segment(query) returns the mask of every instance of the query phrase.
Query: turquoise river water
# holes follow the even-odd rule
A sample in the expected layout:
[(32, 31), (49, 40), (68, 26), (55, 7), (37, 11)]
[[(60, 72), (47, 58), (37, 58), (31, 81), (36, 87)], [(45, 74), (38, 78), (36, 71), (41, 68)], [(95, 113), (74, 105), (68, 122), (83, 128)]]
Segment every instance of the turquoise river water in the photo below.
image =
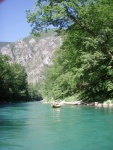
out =
[(30, 103), (12, 104), (4, 106), (0, 106), (0, 150), (113, 150), (113, 109), (107, 108), (99, 108), (83, 106), (63, 106), (59, 109), (54, 109), (48, 104), (43, 104), (40, 102), (28, 102)]

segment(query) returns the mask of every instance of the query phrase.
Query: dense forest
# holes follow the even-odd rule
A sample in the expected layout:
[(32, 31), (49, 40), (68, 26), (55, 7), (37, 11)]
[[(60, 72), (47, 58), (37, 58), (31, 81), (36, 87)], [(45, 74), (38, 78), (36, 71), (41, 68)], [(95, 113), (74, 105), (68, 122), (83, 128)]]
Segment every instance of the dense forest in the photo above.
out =
[(74, 95), (78, 95), (78, 98), (87, 101), (91, 102), (95, 100), (102, 101), (109, 99), (113, 99), (113, 20), (113, 0), (96, 0), (98, 1), (92, 0), (66, 0), (68, 1), (60, 0), (38, 0), (35, 4), (35, 8), (34, 13), (27, 9), (27, 18), (29, 23), (31, 23), (32, 29), (32, 33), (37, 36), (42, 31), (46, 31), (51, 25), (57, 28), (57, 33), (61, 35), (64, 41), (62, 45), (55, 53), (53, 58), (53, 62), (51, 66), (46, 73), (44, 81), (42, 88), (42, 92), (43, 96), (48, 96), (48, 99), (58, 99), (58, 98), (62, 99), (66, 97)]
[(11, 63), (10, 58), (8, 56), (4, 55), (0, 55), (0, 103), (16, 102), (21, 101), (26, 101), (28, 96), (28, 86), (26, 78), (27, 77), (24, 67), (23, 67), (20, 65), (15, 63)]
[(24, 67), (19, 64), (15, 63), (12, 63), (9, 57), (9, 56), (4, 55), (0, 55), (0, 103), (8, 103), (13, 102), (13, 103), (17, 102), (21, 102), (34, 100), (38, 100), (42, 97), (38, 96), (37, 92), (35, 93), (34, 94), (34, 89), (29, 86), (28, 87), (27, 79), (27, 75)]

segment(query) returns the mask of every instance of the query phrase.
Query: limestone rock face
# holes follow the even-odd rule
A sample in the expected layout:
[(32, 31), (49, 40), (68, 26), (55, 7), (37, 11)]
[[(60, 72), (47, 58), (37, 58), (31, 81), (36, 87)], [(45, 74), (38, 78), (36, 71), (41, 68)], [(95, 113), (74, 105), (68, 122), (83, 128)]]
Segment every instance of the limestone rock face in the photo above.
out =
[(62, 43), (62, 38), (58, 36), (56, 36), (54, 32), (51, 33), (43, 34), (43, 36), (37, 38), (32, 36), (31, 37), (23, 38), (25, 39), (20, 39), (14, 43), (10, 43), (6, 42), (6, 44), (2, 42), (0, 42), (0, 53), (3, 54), (10, 56), (12, 62), (15, 62), (20, 64), (24, 66), (26, 70), (28, 77), (28, 82), (34, 84), (40, 80), (41, 80), (42, 75), (41, 74), (42, 69), (46, 66), (50, 65), (51, 61), (51, 56), (52, 58), (53, 53)]

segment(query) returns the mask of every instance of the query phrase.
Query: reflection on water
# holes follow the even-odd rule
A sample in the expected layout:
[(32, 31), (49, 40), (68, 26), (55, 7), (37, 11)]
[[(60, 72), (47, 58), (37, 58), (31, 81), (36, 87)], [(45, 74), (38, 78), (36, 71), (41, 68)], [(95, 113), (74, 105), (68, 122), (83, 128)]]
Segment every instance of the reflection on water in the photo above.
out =
[(52, 114), (53, 118), (56, 122), (59, 121), (61, 121), (61, 117), (60, 114), (61, 116), (60, 110), (61, 112), (61, 108), (55, 108), (53, 109), (52, 107), (51, 111), (52, 109)]
[(112, 143), (113, 135), (113, 109), (89, 107), (75, 106), (63, 106), (60, 108), (53, 109), (49, 104), (44, 105), (39, 102), (31, 102), (29, 103), (25, 103), (13, 105), (8, 105), (4, 107), (0, 107), (0, 150), (57, 150), (113, 150), (113, 141)]

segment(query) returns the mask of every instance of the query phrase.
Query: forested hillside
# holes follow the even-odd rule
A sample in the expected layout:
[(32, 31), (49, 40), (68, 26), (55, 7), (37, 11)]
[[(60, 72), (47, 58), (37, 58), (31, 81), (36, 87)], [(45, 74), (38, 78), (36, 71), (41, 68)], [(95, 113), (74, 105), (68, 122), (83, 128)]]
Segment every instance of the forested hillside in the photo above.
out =
[(16, 63), (11, 63), (9, 57), (4, 55), (0, 55), (0, 103), (16, 102), (27, 101), (28, 101), (28, 88), (27, 79), (27, 75), (25, 71), (24, 67), (23, 67), (20, 65)]
[[(9, 42), (0, 42), (1, 66), (0, 70), (1, 76), (1, 83), (2, 83), (0, 88), (1, 92), (0, 94), (1, 100), (1, 102), (10, 102), (15, 101), (13, 102), (19, 101), (34, 100), (39, 100), (42, 98), (40, 93), (39, 90), (40, 85), (39, 82), (41, 83), (43, 79), (45, 67), (47, 69), (51, 62), (51, 58), (55, 49), (61, 45), (62, 41), (61, 37), (57, 36), (54, 29), (52, 29), (47, 33), (43, 32), (40, 37), (36, 37), (32, 35), (24, 38), (20, 39), (13, 43)], [(25, 93), (24, 89), (19, 89), (23, 87), (21, 87), (22, 82), (26, 82), (25, 87), (26, 85), (26, 91)], [(20, 78), (24, 76), (24, 79)], [(18, 86), (14, 85), (18, 83)], [(6, 58), (8, 59), (3, 59)], [(18, 81), (15, 80), (17, 79)]]
[(39, 81), (43, 79), (42, 73), (41, 73), (44, 67), (49, 65), (51, 62), (51, 58), (55, 49), (61, 45), (62, 41), (61, 37), (60, 36), (56, 36), (55, 30), (53, 29), (52, 29), (48, 31), (48, 33), (43, 32), (40, 37), (36, 37), (32, 35), (18, 40), (15, 42), (14, 43), (0, 42), (0, 53), (6, 55), (10, 56), (11, 61), (20, 64), (25, 67), (25, 69), (27, 73), (27, 81), (32, 84), (34, 84)]
[(66, 97), (74, 95), (78, 95), (78, 98), (88, 102), (97, 101), (103, 101), (107, 99), (113, 99), (113, 20), (112, 22), (113, 16), (113, 0), (79, 0), (78, 1), (72, 0), (67, 1), (59, 0), (60, 1), (49, 0), (47, 4), (45, 0), (38, 0), (35, 4), (35, 11), (33, 12), (27, 11), (27, 17), (28, 21), (32, 26), (32, 33), (35, 35), (39, 34), (42, 30), (47, 30), (50, 25), (58, 28), (58, 33), (61, 33), (62, 37), (63, 37), (64, 41), (61, 47), (54, 53), (53, 63), (45, 77), (45, 81), (43, 85), (42, 90), (43, 95), (48, 97), (48, 99), (58, 99), (58, 98), (62, 99)]

